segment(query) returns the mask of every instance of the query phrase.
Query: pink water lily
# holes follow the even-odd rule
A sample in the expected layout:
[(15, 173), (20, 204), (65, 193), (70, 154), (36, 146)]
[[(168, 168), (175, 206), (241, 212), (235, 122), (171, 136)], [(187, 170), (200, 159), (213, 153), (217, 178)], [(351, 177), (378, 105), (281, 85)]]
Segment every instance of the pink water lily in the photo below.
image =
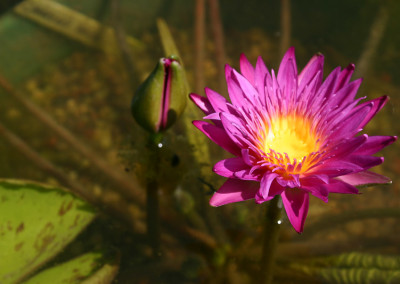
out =
[(382, 163), (384, 158), (372, 155), (396, 140), (396, 136), (379, 136), (357, 135), (362, 129), (385, 104), (389, 100), (386, 96), (360, 103), (364, 98), (355, 98), (362, 79), (350, 81), (354, 68), (352, 63), (346, 69), (336, 68), (323, 81), (323, 69), (324, 57), (317, 53), (298, 75), (294, 48), (290, 48), (282, 59), (277, 75), (273, 70), (269, 71), (260, 56), (254, 68), (243, 54), (240, 59), (240, 68), (241, 74), (227, 65), (225, 71), (230, 101), (209, 88), (205, 88), (206, 98), (195, 94), (190, 95), (191, 99), (207, 115), (203, 118), (212, 122), (194, 121), (193, 124), (218, 145), (235, 156), (218, 162), (213, 169), (217, 174), (229, 178), (212, 197), (210, 203), (213, 207), (254, 198), (257, 203), (262, 203), (280, 195), (289, 220), (297, 232), (302, 232), (309, 207), (309, 193), (327, 202), (329, 193), (357, 194), (357, 185), (389, 183), (391, 179), (366, 170)]

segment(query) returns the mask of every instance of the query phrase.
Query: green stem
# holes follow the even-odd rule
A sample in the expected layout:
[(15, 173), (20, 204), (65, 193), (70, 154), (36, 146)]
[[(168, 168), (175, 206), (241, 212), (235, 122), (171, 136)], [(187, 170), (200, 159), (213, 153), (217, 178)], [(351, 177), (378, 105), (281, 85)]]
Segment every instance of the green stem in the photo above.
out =
[(158, 185), (157, 174), (159, 170), (159, 160), (160, 156), (158, 144), (162, 138), (161, 134), (156, 134), (150, 136), (148, 147), (150, 152), (148, 164), (149, 168), (149, 174), (147, 179), (146, 190), (146, 210), (147, 232), (149, 243), (152, 248), (152, 253), (153, 257), (158, 257), (160, 254), (160, 219), (159, 206)]
[(281, 206), (280, 196), (275, 196), (269, 203), (266, 212), (266, 219), (264, 235), (264, 240), (262, 253), (261, 264), (260, 266), (262, 270), (261, 274), (262, 276), (262, 283), (267, 284), (272, 283), (276, 249), (279, 237), (280, 224), (278, 222), (281, 216)]
[(147, 221), (147, 231), (149, 243), (152, 248), (152, 253), (154, 257), (157, 256), (160, 251), (160, 226), (159, 209), (158, 186), (158, 182), (154, 178), (150, 178), (147, 182), (146, 194), (147, 200), (146, 199)]

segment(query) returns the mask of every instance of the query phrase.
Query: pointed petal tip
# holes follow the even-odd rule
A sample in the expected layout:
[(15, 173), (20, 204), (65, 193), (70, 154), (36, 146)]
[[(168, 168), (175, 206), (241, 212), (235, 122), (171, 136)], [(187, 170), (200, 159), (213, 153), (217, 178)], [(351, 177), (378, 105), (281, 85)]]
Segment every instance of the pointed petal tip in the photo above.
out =
[(193, 120), (192, 123), (194, 126), (200, 129), (201, 127), (201, 125), (199, 124), (201, 124), (205, 121), (197, 120)]
[(245, 54), (243, 53), (241, 53), (240, 56), (240, 61), (244, 61), (248, 62), (249, 61)]
[(229, 64), (225, 64), (224, 68), (226, 73), (232, 72), (230, 71), (233, 69)]
[[(309, 64), (311, 62), (318, 62), (322, 65), (323, 65), (325, 56), (320, 52), (318, 52), (309, 60)], [(322, 69), (322, 66), (321, 67)]]
[(372, 103), (373, 101), (373, 105), (376, 105), (378, 109), (376, 112), (376, 113), (382, 108), (383, 108), (384, 104), (385, 106), (386, 104), (390, 99), (391, 98), (387, 95), (384, 95), (375, 99), (371, 100)]
[(304, 227), (304, 222), (303, 225), (299, 227), (294, 227), (293, 225), (293, 227), (297, 234), (301, 235), (302, 233), (303, 235)]
[(293, 46), (289, 48), (285, 53), (281, 61), (281, 65), (288, 60), (296, 59), (295, 58), (295, 49)]
[(387, 95), (383, 95), (385, 96), (382, 96), (382, 101), (385, 102), (385, 105), (390, 99), (391, 98)]
[(215, 207), (219, 207), (223, 205), (221, 204), (220, 204), (213, 199), (213, 197), (212, 197), (209, 202), (210, 206)]
[(204, 101), (205, 98), (206, 100), (206, 98), (198, 94), (194, 93), (190, 93), (189, 96), (190, 100), (196, 104), (197, 106), (199, 102)]
[(212, 89), (208, 87), (204, 87), (204, 92), (206, 93), (210, 91), (212, 91)]
[(296, 227), (292, 224), (293, 227), (298, 234), (302, 234), (304, 230), (304, 224)]
[(232, 179), (228, 179), (214, 194), (211, 198), (209, 202), (210, 206), (216, 207), (231, 203), (243, 201), (254, 198), (257, 192), (259, 187), (258, 183), (251, 182), (247, 181)]
[(189, 93), (189, 98), (193, 100), (192, 98), (200, 95), (197, 94), (195, 93)]
[(357, 89), (360, 85), (361, 85), (364, 79), (365, 78), (359, 77), (361, 78), (358, 78), (352, 82), (354, 84), (355, 81), (358, 85)]
[(354, 71), (355, 69), (355, 64), (354, 63), (350, 63), (345, 69), (347, 69), (349, 71)]
[(309, 207), (309, 193), (299, 189), (288, 189), (283, 192), (281, 196), (286, 213), (290, 222), (297, 233), (303, 233), (304, 226), (308, 211)]

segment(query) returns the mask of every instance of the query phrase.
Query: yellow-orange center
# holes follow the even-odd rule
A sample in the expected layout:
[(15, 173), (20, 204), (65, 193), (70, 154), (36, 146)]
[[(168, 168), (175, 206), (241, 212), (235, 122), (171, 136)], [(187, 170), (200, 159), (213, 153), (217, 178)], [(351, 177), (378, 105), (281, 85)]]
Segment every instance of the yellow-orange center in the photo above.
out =
[[(271, 127), (264, 136), (264, 151), (268, 156), (270, 161), (276, 164), (293, 164), (295, 158), (299, 162), (304, 162), (305, 157), (314, 152), (318, 151), (319, 143), (317, 135), (311, 131), (311, 124), (309, 120), (297, 115), (289, 115), (284, 117), (283, 116), (275, 117), (271, 122)], [(282, 161), (275, 155), (268, 155), (268, 153), (273, 153), (272, 150), (279, 156), (279, 152), (284, 157)], [(287, 159), (285, 153), (288, 155), (289, 159)], [(305, 170), (304, 165), (301, 169)]]

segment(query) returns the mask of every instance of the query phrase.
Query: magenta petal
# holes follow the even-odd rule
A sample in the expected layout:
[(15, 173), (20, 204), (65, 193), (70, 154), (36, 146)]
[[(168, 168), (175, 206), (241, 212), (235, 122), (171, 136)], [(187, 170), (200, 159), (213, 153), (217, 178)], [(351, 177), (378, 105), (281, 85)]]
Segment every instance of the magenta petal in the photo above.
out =
[(311, 176), (301, 179), (301, 189), (311, 193), (311, 194), (325, 202), (328, 202), (328, 195), (329, 194), (328, 190), (323, 186), (329, 182), (329, 178), (326, 176)]
[(282, 200), (288, 217), (290, 222), (294, 228), (298, 233), (302, 233), (303, 231), (305, 220), (307, 216), (309, 205), (309, 194), (303, 190), (297, 189), (285, 189), (282, 194)]
[(254, 198), (256, 193), (259, 188), (259, 184), (256, 182), (228, 179), (212, 197), (210, 200), (210, 206), (219, 206), (224, 205), (230, 203), (242, 201)]
[(233, 142), (222, 128), (216, 126), (204, 121), (193, 121), (194, 126), (195, 126), (214, 142), (218, 145), (234, 155), (239, 156), (241, 152), (239, 147)]
[(234, 173), (234, 177), (238, 179), (244, 180), (259, 181), (261, 180), (260, 174), (261, 174), (260, 172), (256, 170), (254, 171), (253, 172), (251, 168), (247, 168), (247, 169), (240, 170)]
[(344, 87), (350, 80), (353, 73), (355, 69), (355, 65), (354, 64), (350, 64), (340, 73), (339, 77), (335, 90), (334, 90), (335, 92)]
[[(388, 96), (383, 96), (365, 103), (358, 106), (358, 107), (362, 107), (364, 104), (373, 103), (372, 107), (369, 112), (365, 117), (363, 121), (360, 124), (359, 128), (363, 128), (376, 114), (376, 113), (380, 111), (384, 105), (388, 102), (389, 98)], [(355, 110), (357, 109), (356, 107)]]
[(351, 154), (367, 141), (368, 137), (365, 133), (364, 135), (359, 136), (348, 139), (345, 140), (338, 145), (336, 145), (334, 150), (329, 151), (329, 156), (331, 156), (335, 159), (338, 159), (346, 157)]
[(358, 193), (358, 189), (352, 185), (337, 179), (331, 179), (329, 184), (324, 185), (329, 192), (332, 193), (351, 194), (356, 194)]
[(317, 91), (320, 87), (322, 80), (322, 69), (321, 72), (321, 76), (319, 75), (314, 77), (309, 83), (309, 84), (305, 85), (303, 90), (300, 93), (300, 89), (298, 89), (298, 92), (301, 97), (302, 95), (302, 99), (307, 106), (307, 107), (304, 108), (309, 111), (314, 111), (318, 109), (317, 105), (317, 101), (315, 97), (316, 97)]
[(191, 93), (189, 96), (192, 101), (207, 115), (214, 112), (214, 110), (208, 99), (204, 97), (194, 93)]
[(333, 93), (333, 91), (336, 86), (336, 84), (338, 80), (340, 72), (340, 68), (338, 67), (334, 69), (326, 78), (319, 89), (318, 92), (317, 96), (322, 99), (323, 98), (329, 98)]
[(328, 202), (328, 195), (329, 193), (325, 186), (321, 186), (321, 183), (320, 185), (310, 186), (301, 186), (301, 189), (306, 191), (325, 202)]
[(315, 168), (309, 170), (307, 174), (320, 175), (326, 175), (330, 177), (334, 177), (356, 172), (362, 171), (364, 168), (356, 164), (340, 160), (330, 160), (325, 163), (315, 167)]
[(357, 165), (365, 170), (375, 166), (379, 165), (383, 163), (384, 159), (383, 157), (370, 156), (366, 155), (351, 155), (347, 160), (352, 163)]
[(261, 57), (258, 57), (256, 64), (255, 71), (255, 79), (254, 77), (255, 82), (254, 85), (258, 92), (260, 97), (261, 101), (265, 102), (265, 79), (268, 74), (269, 76), (269, 73), (267, 67), (266, 67), (264, 62)]
[(260, 204), (264, 202), (268, 201), (272, 199), (277, 195), (281, 195), (285, 188), (281, 186), (276, 182), (274, 182), (269, 186), (268, 197), (267, 195), (265, 199), (262, 195), (261, 190), (260, 190), (256, 193), (255, 200), (257, 204)]
[(279, 83), (283, 83), (285, 82), (284, 78), (288, 76), (287, 75), (286, 72), (291, 69), (294, 68), (294, 72), (297, 76), (297, 68), (295, 56), (295, 51), (294, 47), (290, 47), (286, 53), (285, 54), (280, 64), (277, 76), (277, 79)]
[(356, 133), (360, 131), (360, 127), (361, 123), (369, 112), (370, 112), (372, 106), (371, 104), (367, 104), (360, 108), (355, 111), (354, 111), (343, 120), (339, 123), (336, 126), (334, 130), (328, 140), (332, 139), (333, 141), (337, 141), (343, 138), (350, 137), (354, 136)]
[(346, 183), (351, 185), (356, 186), (371, 184), (387, 184), (391, 183), (391, 181), (388, 177), (372, 172), (368, 171), (365, 171), (361, 172), (337, 177), (337, 180), (338, 179)]
[(243, 92), (238, 83), (234, 74), (234, 70), (228, 65), (226, 65), (225, 68), (225, 72), (229, 96), (233, 105), (240, 107), (248, 103), (246, 100), (246, 96)]
[(243, 160), (242, 158), (227, 158), (229, 159), (222, 160), (218, 162), (214, 165), (213, 171), (219, 175), (230, 178), (234, 178), (235, 176), (234, 177), (235, 172), (241, 171), (250, 168)]
[(205, 88), (205, 92), (209, 101), (209, 102), (213, 108), (216, 112), (227, 111), (228, 111), (227, 106), (228, 101), (222, 96), (218, 93), (209, 88)]
[(279, 174), (273, 173), (266, 173), (261, 180), (260, 187), (260, 193), (261, 195), (264, 199), (271, 198), (275, 195), (270, 195), (270, 189), (271, 185), (274, 180), (278, 175)]
[(397, 140), (397, 136), (372, 136), (367, 138), (369, 139), (359, 148), (354, 152), (354, 154), (363, 155), (372, 155), (376, 153), (385, 147), (391, 144)]
[(241, 153), (243, 160), (247, 165), (252, 166), (253, 166), (256, 161), (254, 156), (252, 155), (250, 155), (249, 149), (243, 149), (242, 148)]
[(239, 121), (237, 117), (226, 113), (221, 113), (220, 118), (227, 135), (230, 137), (233, 142), (241, 148), (246, 148), (247, 145), (245, 141), (246, 140), (242, 132), (242, 131), (246, 131), (245, 130), (241, 121)]
[(318, 55), (313, 56), (298, 76), (298, 92), (301, 93), (308, 84), (313, 80), (315, 80), (316, 75), (318, 78), (318, 84), (321, 84), (323, 77), (323, 72), (324, 56), (320, 54), (316, 54)]
[(240, 57), (240, 70), (243, 75), (253, 86), (255, 85), (255, 81), (254, 76), (255, 70), (247, 58), (244, 54), (241, 54)]
[(256, 99), (258, 96), (258, 94), (256, 90), (252, 84), (244, 77), (234, 70), (233, 71), (233, 75), (235, 80), (236, 80), (240, 87), (245, 97), (253, 104), (257, 102)]
[(329, 103), (330, 105), (334, 107), (347, 104), (348, 103), (353, 101), (362, 82), (362, 79), (358, 79), (345, 86), (336, 92), (336, 93), (332, 98)]
[(283, 109), (288, 109), (289, 106), (296, 101), (298, 92), (297, 91), (297, 84), (298, 86), (297, 77), (297, 70), (296, 61), (294, 55), (294, 50), (289, 49), (284, 58), (279, 68), (277, 79), (283, 98), (280, 103), (283, 105)]
[[(213, 120), (214, 125), (216, 122), (216, 121), (220, 122), (220, 117), (220, 113), (213, 112), (215, 113), (212, 113), (203, 117), (203, 119)], [(220, 123), (217, 125), (216, 123), (216, 125), (220, 127), (223, 125)]]

